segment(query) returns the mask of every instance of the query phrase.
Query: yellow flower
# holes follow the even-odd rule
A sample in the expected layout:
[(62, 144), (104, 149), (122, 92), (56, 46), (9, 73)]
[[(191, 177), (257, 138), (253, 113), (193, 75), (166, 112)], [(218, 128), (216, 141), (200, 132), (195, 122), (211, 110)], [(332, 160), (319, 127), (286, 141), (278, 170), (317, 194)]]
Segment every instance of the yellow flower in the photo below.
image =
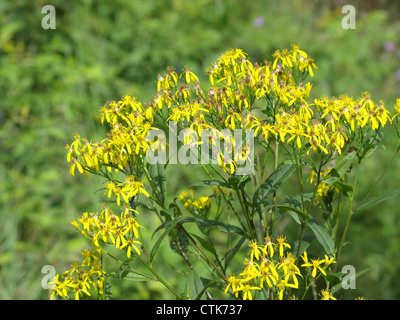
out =
[(245, 284), (242, 290), (243, 292), (243, 300), (253, 300), (253, 299), (252, 295), (251, 290), (261, 290), (261, 288), (254, 286), (249, 285), (251, 284)]
[(226, 279), (227, 285), (226, 290), (225, 288), (225, 292), (226, 294), (231, 287), (231, 289), (233, 294), (237, 297), (238, 297), (239, 290), (240, 291), (244, 289), (244, 285), (243, 284), (244, 280), (240, 278), (233, 275)]
[(256, 260), (259, 260), (263, 251), (263, 246), (259, 245), (256, 240), (252, 240), (254, 241), (250, 241), (249, 246), (251, 248), (250, 252), (251, 252), (250, 258), (253, 262), (253, 260), (255, 256)]
[(323, 261), (325, 262), (325, 266), (328, 266), (334, 263), (336, 263), (336, 261), (334, 261), (334, 257), (329, 258), (326, 254), (325, 257), (325, 259)]
[(276, 285), (279, 278), (276, 268), (273, 262), (268, 260), (267, 258), (263, 257), (262, 262), (260, 266), (260, 287), (262, 288), (264, 287), (264, 283), (265, 281), (270, 288)]
[(305, 263), (300, 266), (303, 267), (312, 267), (312, 275), (315, 279), (318, 269), (325, 277), (326, 275), (326, 271), (319, 266), (325, 262), (325, 260), (319, 260), (319, 258), (317, 259), (312, 259), (311, 262)]
[(236, 164), (233, 159), (229, 159), (229, 157), (225, 158), (224, 154), (221, 151), (218, 155), (218, 165), (222, 167), (224, 171), (232, 175), (234, 174), (236, 166)]
[(182, 77), (182, 75), (185, 75), (185, 79), (186, 83), (192, 82), (199, 81), (198, 77), (192, 72), (190, 67), (186, 66), (184, 72), (179, 76)]
[(320, 295), (321, 293), (321, 300), (336, 300), (336, 298), (335, 298), (331, 295), (329, 290), (322, 289)]
[[(122, 196), (123, 194), (125, 200), (132, 197), (136, 195), (137, 194), (143, 194), (148, 197), (150, 196), (148, 192), (144, 189), (144, 185), (141, 181), (137, 181), (133, 175), (131, 175), (127, 177), (125, 181), (122, 185)], [(128, 203), (129, 201), (130, 200), (125, 201)]]
[(280, 281), (277, 286), (278, 290), (278, 298), (279, 300), (283, 300), (283, 294), (287, 286), (287, 284), (285, 280), (284, 279)]
[(307, 129), (307, 125), (300, 123), (299, 123), (295, 126), (290, 126), (288, 130), (288, 132), (292, 134), (292, 136), (288, 139), (287, 143), (288, 143), (294, 139), (295, 137), (296, 139), (297, 146), (300, 150), (302, 148), (302, 144), (301, 137), (309, 137), (304, 130), (304, 125)]
[(236, 128), (235, 121), (236, 120), (242, 121), (241, 120), (241, 115), (235, 112), (234, 111), (232, 108), (229, 108), (227, 116), (225, 120), (225, 126), (230, 129), (234, 130)]
[(69, 279), (65, 279), (64, 281), (60, 281), (59, 279), (59, 275), (57, 274), (52, 282), (49, 283), (52, 285), (52, 292), (50, 296), (50, 299), (52, 299), (55, 293), (56, 294), (60, 296), (60, 297), (65, 298), (68, 296), (68, 290), (73, 286), (71, 280)]
[(209, 206), (211, 202), (211, 199), (208, 197), (200, 197), (200, 198), (194, 201), (193, 204), (193, 205), (199, 209), (203, 209)]
[(140, 241), (135, 240), (131, 239), (128, 239), (124, 244), (120, 246), (120, 249), (127, 247), (127, 258), (129, 259), (131, 256), (131, 249), (134, 248), (134, 249), (139, 256), (141, 254), (139, 250), (135, 245), (136, 244), (141, 244)]
[[(286, 286), (291, 287), (297, 289), (299, 288), (299, 282), (297, 278), (297, 276), (303, 277), (302, 276), (298, 268), (294, 265), (291, 266), (291, 267), (286, 273), (284, 280), (286, 282)], [(288, 282), (292, 279), (293, 283)]]
[(265, 254), (270, 256), (272, 258), (274, 254), (274, 249), (275, 245), (272, 243), (270, 235), (265, 238), (265, 245), (264, 250)]
[(247, 282), (258, 277), (260, 274), (260, 272), (258, 268), (259, 267), (258, 264), (249, 259), (246, 258), (244, 264), (244, 269), (242, 273), (238, 275), (244, 276), (244, 280)]
[(306, 61), (307, 66), (307, 70), (311, 77), (315, 76), (314, 75), (312, 67), (313, 68), (318, 71), (318, 67), (315, 65), (314, 60), (315, 59), (307, 58)]
[(292, 59), (293, 61), (297, 62), (298, 55), (300, 55), (305, 58), (307, 58), (307, 54), (302, 50), (301, 51), (300, 46), (293, 44), (291, 45), (292, 51), (291, 49)]
[(400, 115), (400, 99), (397, 99), (394, 108), (397, 114)]
[(264, 139), (267, 143), (267, 141), (271, 132), (275, 137), (276, 135), (276, 133), (274, 129), (274, 126), (270, 124), (265, 121), (259, 121), (259, 120), (255, 118), (254, 121), (253, 126), (252, 124), (251, 129), (254, 129), (255, 127), (254, 133), (254, 137), (258, 137), (258, 133), (260, 133), (264, 135)]
[(73, 177), (75, 173), (75, 168), (78, 168), (78, 170), (82, 175), (83, 171), (83, 168), (81, 164), (80, 165), (79, 161), (74, 157), (71, 158), (72, 164), (70, 168), (70, 173)]
[(279, 249), (279, 256), (282, 257), (283, 255), (284, 247), (286, 247), (290, 249), (291, 247), (288, 243), (284, 242), (286, 241), (286, 237), (281, 236), (280, 235), (277, 239), (278, 244), (277, 245)]
[(300, 257), (302, 257), (304, 263), (308, 263), (308, 256), (306, 251), (304, 251), (303, 255), (300, 255)]
[(275, 69), (277, 65), (277, 64), (281, 59), (282, 61), (282, 56), (280, 50), (276, 50), (273, 54), (274, 59), (275, 58), (273, 63), (272, 68)]

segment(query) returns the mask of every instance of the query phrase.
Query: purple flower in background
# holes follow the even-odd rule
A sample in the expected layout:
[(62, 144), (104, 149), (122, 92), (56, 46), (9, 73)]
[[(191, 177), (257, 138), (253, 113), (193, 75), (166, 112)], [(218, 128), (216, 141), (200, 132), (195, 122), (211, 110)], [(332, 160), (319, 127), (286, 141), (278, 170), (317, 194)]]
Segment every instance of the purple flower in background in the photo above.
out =
[(264, 25), (265, 19), (263, 17), (259, 16), (253, 19), (253, 26), (257, 28), (262, 27)]
[(396, 76), (399, 81), (400, 79), (400, 70), (399, 68), (396, 72)]
[(387, 51), (393, 51), (395, 48), (395, 46), (393, 42), (389, 41), (385, 42), (383, 46), (386, 52)]

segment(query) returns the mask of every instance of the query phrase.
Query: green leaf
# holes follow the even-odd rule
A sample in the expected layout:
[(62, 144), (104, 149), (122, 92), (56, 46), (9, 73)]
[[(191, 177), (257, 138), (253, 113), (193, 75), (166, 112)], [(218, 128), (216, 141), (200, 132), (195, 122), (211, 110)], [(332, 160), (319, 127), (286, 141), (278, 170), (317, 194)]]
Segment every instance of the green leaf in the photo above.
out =
[(376, 197), (372, 198), (368, 201), (365, 202), (360, 205), (356, 211), (367, 208), (373, 206), (390, 198), (400, 194), (400, 189), (397, 189), (387, 194), (380, 197)]
[(332, 185), (343, 177), (347, 172), (351, 166), (356, 156), (356, 152), (354, 151), (343, 157), (340, 157), (335, 166), (322, 181), (323, 182), (324, 182), (330, 186)]
[(335, 243), (334, 241), (325, 228), (321, 226), (314, 220), (311, 220), (307, 222), (307, 224), (313, 232), (319, 242), (323, 247), (327, 255), (331, 255), (334, 253), (335, 249)]
[(230, 188), (235, 190), (243, 188), (251, 179), (249, 175), (244, 175), (246, 176), (233, 176), (229, 177), (228, 182), (230, 186)]
[(305, 220), (306, 221), (310, 220), (310, 218), (311, 218), (309, 214), (299, 209), (292, 206), (286, 205), (277, 205), (276, 207), (283, 211), (290, 211), (295, 213)]
[(184, 219), (184, 217), (179, 217), (175, 219), (167, 222), (163, 224), (154, 231), (153, 236), (159, 230), (163, 228), (166, 228), (165, 232), (160, 236), (154, 245), (150, 254), (150, 262), (152, 262), (157, 251), (162, 241), (172, 230), (180, 221)]
[[(303, 254), (307, 249), (311, 243), (315, 238), (315, 236), (304, 236), (301, 243), (300, 247), (299, 254)], [(296, 240), (293, 244), (292, 248), (292, 252), (295, 254), (297, 254), (299, 242), (299, 240)]]
[(193, 300), (200, 300), (204, 293), (207, 289), (207, 288), (216, 283), (226, 283), (221, 279), (217, 279), (213, 280), (207, 283), (203, 288), (198, 294), (196, 298)]
[(199, 242), (202, 247), (203, 248), (207, 250), (216, 256), (217, 254), (215, 248), (211, 242), (204, 239), (201, 236), (194, 234), (191, 235)]
[(241, 247), (244, 242), (247, 239), (243, 237), (241, 237), (233, 249), (229, 251), (226, 255), (225, 264), (225, 269), (227, 268), (235, 255)]
[(146, 277), (142, 275), (137, 274), (132, 272), (129, 272), (124, 278), (124, 280), (135, 281), (150, 281), (148, 280), (158, 281), (154, 279), (149, 278), (151, 277)]
[[(284, 205), (296, 208), (296, 209), (301, 210), (302, 204), (302, 202), (301, 204), (302, 198), (304, 202), (308, 201), (309, 202), (313, 196), (312, 192), (308, 193), (303, 193), (303, 195), (298, 194), (294, 196), (283, 196), (283, 205)], [(301, 224), (300, 215), (299, 215), (293, 211), (286, 210), (285, 212), (289, 214), (300, 226)]]
[(186, 233), (185, 233), (181, 230), (175, 228), (168, 234), (170, 246), (173, 251), (183, 257), (187, 254), (189, 249), (190, 241)]
[(167, 219), (166, 220), (170, 221), (174, 215), (175, 212), (173, 208), (169, 208), (167, 209), (161, 209), (160, 212), (161, 216), (163, 216)]
[(344, 183), (340, 181), (336, 181), (334, 184), (334, 186), (340, 190), (344, 196), (349, 197), (349, 193), (350, 195), (353, 191), (353, 187), (351, 185)]
[[(341, 280), (338, 284), (334, 285), (331, 289), (331, 294), (335, 294), (337, 292), (344, 287), (342, 287), (342, 282)], [(363, 274), (371, 269), (370, 267), (356, 273), (355, 277), (356, 279)], [(347, 274), (345, 273), (341, 273), (342, 275), (341, 279)]]
[(104, 288), (105, 296), (105, 300), (112, 300), (113, 296), (112, 291), (112, 285), (110, 276), (105, 278)]
[(194, 269), (188, 274), (186, 285), (187, 295), (190, 300), (196, 299), (197, 300), (204, 298), (204, 286), (200, 278), (197, 274), (195, 270)]
[(126, 260), (120, 265), (120, 267), (118, 273), (118, 278), (120, 279), (124, 279), (129, 272), (129, 266), (130, 262), (135, 258), (131, 258)]
[(201, 180), (203, 181), (196, 182), (190, 185), (190, 187), (202, 187), (206, 186), (211, 187), (218, 187), (231, 188), (230, 184), (227, 183), (222, 181), (214, 180)]
[(165, 174), (164, 165), (159, 163), (151, 165), (149, 165), (149, 173), (152, 180), (159, 192), (161, 196), (161, 200), (163, 204), (166, 198), (166, 178)]
[(255, 208), (262, 203), (278, 189), (290, 176), (296, 169), (296, 165), (289, 163), (284, 163), (275, 170), (261, 185), (256, 191), (253, 197), (253, 208)]
[(384, 147), (381, 143), (382, 139), (382, 135), (383, 134), (379, 133), (378, 134), (371, 137), (366, 140), (363, 144), (363, 153), (362, 158), (366, 158), (372, 155), (376, 149), (380, 146)]
[(132, 272), (127, 272), (123, 279), (125, 280), (134, 281), (150, 281), (148, 280), (158, 281), (154, 279), (149, 278), (151, 277), (146, 277), (136, 273)]
[(247, 233), (240, 228), (236, 226), (228, 224), (213, 220), (209, 220), (201, 217), (185, 217), (181, 216), (173, 220), (166, 222), (160, 226), (154, 231), (153, 235), (160, 230), (166, 228), (165, 232), (161, 235), (154, 245), (150, 254), (150, 263), (154, 258), (155, 254), (157, 251), (161, 243), (165, 236), (169, 234), (174, 227), (178, 224), (181, 224), (189, 222), (195, 222), (200, 224), (204, 227), (209, 226), (215, 226), (219, 228), (223, 232), (229, 232), (236, 233), (245, 237)]

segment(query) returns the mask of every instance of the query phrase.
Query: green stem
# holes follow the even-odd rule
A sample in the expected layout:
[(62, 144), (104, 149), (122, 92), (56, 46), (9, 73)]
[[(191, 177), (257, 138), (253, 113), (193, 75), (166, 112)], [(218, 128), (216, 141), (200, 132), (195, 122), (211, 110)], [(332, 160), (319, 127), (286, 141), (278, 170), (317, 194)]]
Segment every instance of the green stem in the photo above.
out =
[(154, 195), (156, 195), (158, 199), (156, 199), (153, 197), (151, 197), (153, 201), (154, 201), (158, 204), (163, 208), (166, 209), (165, 205), (164, 204), (161, 199), (162, 199), (158, 191), (151, 178), (146, 166), (144, 162), (142, 163), (143, 171), (150, 185)]
[(160, 275), (158, 275), (156, 271), (150, 266), (140, 259), (137, 259), (157, 278), (158, 282), (159, 281), (171, 292), (172, 292), (178, 299), (183, 300), (185, 299), (177, 293)]
[(302, 242), (303, 236), (304, 236), (304, 232), (306, 224), (306, 223), (302, 217), (301, 220), (301, 227), (300, 234), (299, 238), (297, 251), (296, 256), (297, 261), (298, 259), (300, 254), (300, 250)]
[(308, 208), (307, 213), (310, 214), (315, 201), (316, 194), (318, 190), (318, 187), (320, 183), (321, 171), (322, 165), (322, 161), (321, 159), (320, 165), (318, 169), (317, 176), (317, 180), (315, 189), (314, 189), (312, 197)]
[[(188, 237), (205, 258), (214, 268), (225, 281), (225, 277), (224, 275), (207, 255), (185, 229), (182, 225), (180, 228)], [(156, 277), (158, 280), (180, 299), (183, 299), (180, 295), (161, 278), (150, 265), (148, 265), (141, 260), (139, 259)], [(145, 165), (143, 165), (144, 172), (148, 180), (155, 195), (159, 196), (158, 190), (157, 189), (152, 182), (152, 181)], [(164, 204), (153, 197), (152, 199), (157, 203), (163, 208), (165, 209), (166, 208)], [(207, 173), (212, 177), (204, 166), (202, 163), (203, 169), (204, 167)]]
[[(232, 211), (235, 215), (243, 229), (244, 230), (246, 230), (242, 221), (240, 218), (239, 214), (233, 206), (227, 197), (227, 196), (223, 191), (221, 187), (218, 187), (221, 192), (221, 194), (224, 198), (226, 202), (231, 209)], [(201, 163), (202, 166), (205, 171), (212, 181), (214, 178), (205, 165)], [(225, 180), (221, 175), (220, 177), (224, 180)], [(210, 167), (213, 169), (214, 169), (212, 166)], [(216, 173), (219, 175), (220, 175), (218, 172)]]
[(182, 227), (181, 228), (183, 229), (181, 229), (185, 234), (192, 242), (201, 253), (204, 257), (213, 267), (219, 275), (225, 282), (226, 278), (226, 277), (223, 273), (216, 265), (208, 256), (203, 250), (197, 243), (189, 233)]
[(349, 210), (344, 230), (340, 243), (336, 257), (336, 259), (335, 272), (336, 272), (338, 264), (341, 254), (343, 246), (344, 241), (346, 237), (349, 227), (352, 214), (354, 213), (353, 210), (353, 204), (356, 186), (358, 177), (361, 160), (360, 158), (357, 163), (357, 167), (353, 185), (353, 190), (350, 199)]
[[(153, 281), (157, 281), (158, 280), (154, 278), (145, 273), (138, 271), (129, 266), (128, 267), (129, 269), (132, 273), (137, 274), (146, 278)], [(102, 249), (102, 252), (106, 253), (106, 254), (117, 262), (121, 264), (124, 262), (114, 256), (104, 249), (104, 246)], [(139, 258), (138, 260), (140, 260)]]
[[(276, 205), (277, 199), (277, 192), (276, 190), (273, 194), (273, 206), (271, 212), (271, 216), (269, 230), (269, 234), (272, 238), (273, 227), (275, 216)], [(278, 167), (279, 159), (279, 144), (277, 140), (275, 144), (274, 163), (274, 171), (276, 171)]]
[(400, 146), (399, 146), (396, 151), (390, 162), (386, 167), (384, 171), (372, 187), (361, 201), (353, 210), (353, 213), (357, 211), (357, 210), (365, 201), (385, 175), (389, 169), (392, 165), (400, 150)]
[[(307, 268), (307, 277), (308, 277), (310, 282), (309, 283), (306, 288), (301, 299), (302, 300), (304, 300), (306, 294), (311, 286), (315, 283), (316, 283), (317, 279), (321, 276), (322, 273), (319, 273), (315, 278), (311, 278), (310, 273), (312, 272), (308, 269), (310, 268)], [(315, 292), (313, 292), (314, 297), (315, 301), (317, 297)]]
[[(296, 168), (299, 186), (301, 201), (301, 210), (304, 211), (304, 199), (303, 192), (304, 194), (303, 181), (302, 168), (299, 162), (299, 160), (296, 156)], [(298, 259), (298, 257), (300, 252), (300, 248), (302, 243), (302, 240), (304, 235), (304, 231), (306, 224), (306, 223), (302, 217), (301, 219), (301, 229), (298, 244), (297, 254), (296, 255)], [(296, 151), (294, 149), (294, 155)], [(300, 154), (300, 149), (299, 152)]]
[(256, 234), (255, 233), (254, 226), (248, 212), (245, 207), (243, 201), (244, 203), (245, 199), (242, 199), (241, 195), (238, 189), (235, 189), (239, 201), (243, 212), (248, 226), (249, 232), (252, 238), (252, 239), (257, 240)]

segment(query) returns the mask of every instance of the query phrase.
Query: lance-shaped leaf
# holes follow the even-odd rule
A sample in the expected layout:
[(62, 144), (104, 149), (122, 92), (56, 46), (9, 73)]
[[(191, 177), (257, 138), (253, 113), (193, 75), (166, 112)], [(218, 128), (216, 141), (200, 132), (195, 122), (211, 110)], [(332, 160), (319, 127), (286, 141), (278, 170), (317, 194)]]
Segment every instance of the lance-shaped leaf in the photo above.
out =
[(240, 235), (245, 237), (247, 236), (245, 231), (238, 227), (233, 225), (223, 223), (219, 221), (211, 220), (200, 217), (185, 217), (181, 216), (173, 220), (166, 222), (160, 226), (154, 231), (153, 235), (160, 230), (165, 228), (166, 229), (162, 235), (158, 239), (154, 245), (150, 254), (150, 261), (152, 261), (162, 241), (171, 231), (177, 224), (182, 224), (190, 222), (194, 222), (199, 224), (203, 227), (214, 226), (218, 227), (220, 231), (225, 232), (229, 232), (236, 233)]
[(231, 188), (230, 184), (227, 183), (222, 181), (214, 180), (201, 180), (203, 181), (199, 181), (192, 184), (191, 185), (190, 187), (202, 187), (206, 186), (211, 187), (216, 187)]
[(225, 282), (221, 279), (216, 279), (211, 281), (210, 281), (205, 285), (204, 286), (202, 290), (198, 293), (197, 297), (194, 298), (194, 300), (200, 300), (205, 292), (208, 288), (209, 287), (212, 285), (216, 284), (217, 283), (223, 283)]
[(198, 275), (195, 270), (191, 270), (187, 278), (186, 287), (187, 297), (188, 295), (189, 300), (199, 299), (204, 298), (204, 292), (205, 292), (203, 283)]
[(253, 197), (253, 208), (255, 208), (261, 204), (279, 188), (290, 176), (296, 169), (296, 165), (291, 163), (284, 163), (275, 170), (261, 185), (256, 191)]
[(378, 197), (371, 198), (370, 200), (362, 203), (355, 211), (359, 211), (359, 210), (367, 208), (373, 206), (390, 198), (396, 196), (400, 194), (400, 189), (397, 189), (385, 195)]
[(318, 224), (315, 220), (308, 220), (307, 224), (313, 232), (316, 237), (318, 241), (323, 247), (327, 255), (331, 255), (334, 253), (335, 249), (335, 243), (333, 239), (329, 234), (327, 230), (322, 226)]
[[(335, 294), (336, 293), (341, 289), (343, 288), (343, 284), (344, 280), (343, 277), (346, 276), (346, 273), (340, 273), (340, 275), (338, 277), (341, 281), (337, 284), (333, 286), (331, 290), (331, 294)], [(367, 268), (362, 270), (358, 272), (354, 275), (354, 281), (360, 276), (371, 269), (370, 267)]]
[(244, 242), (245, 242), (246, 238), (242, 237), (238, 240), (238, 241), (234, 248), (228, 252), (227, 252), (225, 260), (225, 269), (227, 268), (234, 257), (241, 247)]
[(148, 166), (150, 167), (149, 168), (149, 173), (152, 180), (161, 196), (161, 200), (163, 204), (164, 203), (166, 196), (166, 178), (165, 174), (164, 165), (159, 163)]
[(311, 217), (310, 216), (308, 213), (301, 210), (292, 206), (286, 205), (277, 205), (276, 207), (283, 211), (287, 212), (288, 211), (293, 212), (300, 216), (300, 217), (306, 221), (310, 220)]
[(343, 177), (347, 172), (351, 166), (356, 156), (356, 152), (354, 151), (340, 158), (335, 165), (327, 175), (322, 181), (330, 186), (332, 185)]

